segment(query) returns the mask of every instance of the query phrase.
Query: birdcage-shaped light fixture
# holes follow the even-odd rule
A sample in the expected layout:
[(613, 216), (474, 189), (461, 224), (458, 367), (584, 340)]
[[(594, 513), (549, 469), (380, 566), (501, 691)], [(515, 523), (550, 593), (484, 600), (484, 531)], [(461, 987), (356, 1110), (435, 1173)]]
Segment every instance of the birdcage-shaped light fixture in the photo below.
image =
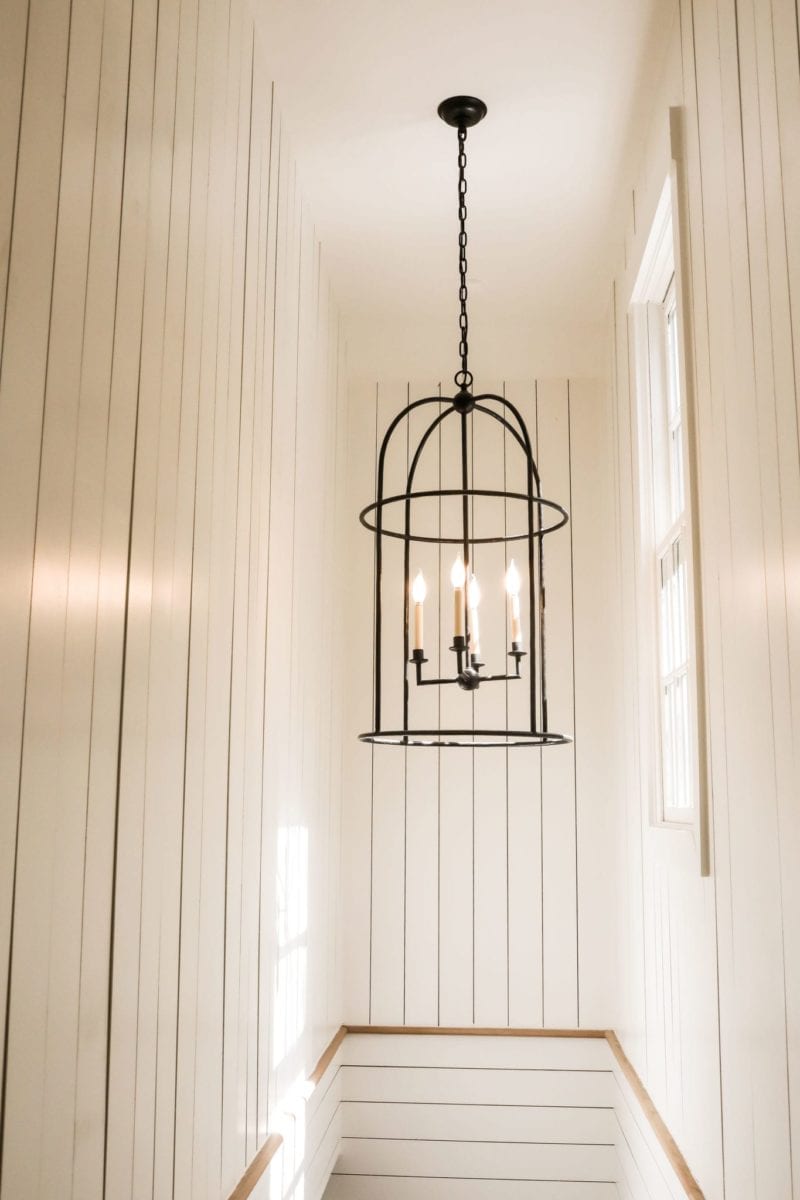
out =
[[(361, 511), (360, 522), (375, 535), (374, 658), (374, 728), (358, 736), (364, 742), (405, 746), (544, 746), (567, 743), (570, 738), (549, 728), (546, 680), (544, 537), (565, 525), (569, 516), (560, 503), (544, 498), (529, 432), (519, 409), (505, 397), (492, 393), (473, 394), (473, 377), (468, 368), (466, 157), (467, 130), (486, 116), (486, 105), (477, 98), (458, 96), (439, 105), (439, 116), (458, 131), (459, 317), (461, 366), (455, 377), (456, 392), (452, 397), (430, 396), (411, 401), (389, 424), (378, 452), (376, 500)], [(412, 719), (415, 689), (450, 685), (472, 694), (483, 687), (511, 685), (525, 689), (524, 720), (517, 720), (518, 728), (479, 728), (472, 722), (460, 728), (422, 728)], [(450, 579), (453, 606), (450, 670), (437, 675), (425, 654), (423, 613), (428, 589), (420, 571), (411, 579), (411, 549), (417, 542), (449, 547), (454, 555)], [(384, 591), (401, 583), (384, 577), (386, 539), (399, 539), (403, 545), (402, 606), (403, 672), (400, 727), (386, 728), (384, 721)], [(506, 662), (486, 664), (482, 661), (479, 628), (480, 593), (473, 566), (477, 548), (489, 544), (506, 546)], [(511, 455), (521, 457), (520, 489), (508, 491), (504, 476), (495, 488), (475, 487), (470, 449), (480, 438), (480, 424), (501, 427)], [(431, 439), (453, 425), (460, 456), (458, 487), (414, 487), (418, 469)], [(406, 439), (405, 490), (388, 496), (385, 489), (387, 454), (396, 438)], [(475, 530), (475, 506), (486, 501), (502, 506), (502, 527), (487, 535), (485, 525)], [(432, 502), (454, 516), (433, 531), (416, 513)], [(408, 442), (411, 418), (422, 419), (422, 431), (413, 449)]]

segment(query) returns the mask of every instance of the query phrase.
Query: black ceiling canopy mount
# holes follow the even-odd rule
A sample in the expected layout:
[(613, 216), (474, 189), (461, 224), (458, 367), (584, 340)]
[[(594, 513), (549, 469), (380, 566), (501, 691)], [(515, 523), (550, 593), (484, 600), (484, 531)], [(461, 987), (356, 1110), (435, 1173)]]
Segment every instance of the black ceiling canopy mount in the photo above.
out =
[(482, 121), (487, 114), (487, 106), (482, 100), (469, 96), (455, 96), (442, 101), (438, 107), (438, 116), (453, 128), (470, 128)]

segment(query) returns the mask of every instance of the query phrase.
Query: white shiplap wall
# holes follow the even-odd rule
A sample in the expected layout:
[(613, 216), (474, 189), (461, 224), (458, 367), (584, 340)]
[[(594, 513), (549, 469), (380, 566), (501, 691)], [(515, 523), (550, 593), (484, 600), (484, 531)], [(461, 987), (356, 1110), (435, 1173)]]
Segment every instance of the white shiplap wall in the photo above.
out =
[[(800, 969), (798, 863), (800, 852), (798, 687), (800, 683), (800, 464), (798, 452), (798, 398), (800, 259), (800, 73), (797, 5), (779, 0), (680, 0), (653, 119), (633, 186), (632, 212), (615, 287), (615, 423), (622, 664), (620, 721), (625, 732), (620, 825), (620, 1026), (622, 1042), (710, 1200), (800, 1196)], [(638, 673), (634, 582), (638, 566), (635, 532), (635, 433), (627, 307), (657, 199), (670, 167), (668, 105), (683, 105), (688, 199), (688, 260), (699, 439), (701, 520), (712, 796), (712, 877), (699, 878), (697, 849), (690, 836), (650, 827), (637, 752)]]
[[(575, 733), (575, 745), (537, 750), (434, 750), (363, 746), (355, 733), (371, 728), (373, 584), (373, 538), (355, 522), (355, 514), (374, 498), (376, 447), (390, 420), (409, 398), (437, 394), (437, 385), (384, 383), (375, 388), (351, 388), (348, 508), (351, 515), (350, 643), (353, 654), (348, 718), (344, 850), (346, 1019), (356, 1023), (536, 1027), (606, 1026), (613, 1012), (612, 975), (613, 874), (602, 867), (612, 849), (610, 777), (606, 749), (614, 734), (605, 694), (610, 646), (606, 633), (613, 569), (611, 427), (607, 389), (592, 381), (542, 381), (519, 384), (480, 380), (481, 389), (504, 392), (521, 409), (536, 444), (544, 494), (570, 509), (571, 523), (545, 540), (550, 727)], [(414, 547), (411, 568), (423, 567), (430, 589), (425, 611), (426, 649), (433, 670), (449, 657), (451, 603), (449, 547)], [(399, 712), (402, 642), (402, 553), (385, 551), (384, 664), (384, 726)], [(492, 560), (490, 551), (480, 550), (476, 568), (482, 586), (481, 627), (484, 656), (491, 669), (504, 658), (505, 610), (502, 555)], [(514, 458), (503, 444), (502, 426), (486, 419), (472, 451), (478, 487), (507, 476), (513, 484)], [(414, 689), (412, 699), (420, 724), (464, 720), (469, 700), (452, 688)], [(507, 701), (512, 722), (519, 702), (515, 686), (486, 685), (475, 696), (475, 726), (503, 725)], [(417, 478), (420, 488), (449, 483), (459, 464), (457, 447), (445, 439), (422, 458)], [(393, 492), (406, 463), (388, 459), (387, 492)], [(412, 448), (422, 429), (413, 417), (409, 432)]]
[(579, 1038), (348, 1034), (341, 1069), (341, 1151), (325, 1196), (330, 1200), (359, 1200), (368, 1196), (390, 1200), (407, 1197), (531, 1197), (537, 1200), (613, 1200), (617, 1195), (616, 1125), (613, 1106), (612, 1059), (605, 1039)]
[(339, 1022), (338, 886), (340, 770), (339, 597), (324, 587), (341, 552), (345, 435), (343, 347), (314, 228), (304, 207), (252, 17), (243, 0), (11, 0), (3, 7), (0, 83), (0, 575), (0, 989), (7, 1032), (2, 1048), (2, 1197), (218, 1197), (230, 1189), (264, 1138), (277, 1102), (311, 1064)]

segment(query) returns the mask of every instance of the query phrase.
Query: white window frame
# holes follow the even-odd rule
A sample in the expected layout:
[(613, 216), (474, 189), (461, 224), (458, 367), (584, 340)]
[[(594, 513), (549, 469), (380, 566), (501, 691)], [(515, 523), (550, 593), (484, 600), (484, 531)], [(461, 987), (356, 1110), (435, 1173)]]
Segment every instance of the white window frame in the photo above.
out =
[[(686, 340), (689, 328), (682, 278), (679, 195), (675, 163), (661, 193), (632, 294), (629, 311), (632, 342), (632, 374), (637, 464), (635, 484), (638, 514), (638, 564), (637, 597), (640, 622), (639, 695), (642, 738), (642, 783), (648, 802), (651, 824), (662, 829), (691, 830), (699, 834), (701, 873), (708, 874), (707, 787), (703, 653), (697, 501), (697, 469), (693, 399), (686, 364)], [(660, 646), (660, 572), (663, 555), (678, 539), (685, 554), (688, 630), (687, 698), (689, 709), (691, 807), (671, 808), (665, 805)], [(658, 482), (653, 472), (670, 460), (668, 452), (654, 454), (654, 407), (668, 411), (666, 391), (668, 387), (667, 298), (674, 296), (678, 357), (678, 385), (680, 393), (683, 478), (683, 508), (680, 514), (656, 514), (657, 497), (671, 493), (665, 481)]]

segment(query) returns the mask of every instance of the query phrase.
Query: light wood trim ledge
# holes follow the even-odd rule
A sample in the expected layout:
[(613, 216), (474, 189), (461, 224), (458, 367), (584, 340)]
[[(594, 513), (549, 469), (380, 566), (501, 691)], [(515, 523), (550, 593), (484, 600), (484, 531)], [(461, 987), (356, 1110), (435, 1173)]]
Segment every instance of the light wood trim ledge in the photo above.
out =
[(308, 1082), (312, 1084), (316, 1087), (318, 1085), (340, 1046), (343, 1042), (349, 1031), (349, 1027), (342, 1025), (332, 1039), (328, 1046), (322, 1054), (309, 1078)]
[[(237, 1184), (229, 1196), (227, 1200), (246, 1200), (251, 1194), (259, 1180), (283, 1143), (283, 1138), (278, 1132), (269, 1135), (248, 1166)], [(348, 1028), (342, 1024), (320, 1057), (314, 1069), (308, 1078), (308, 1083), (312, 1086), (309, 1097), (321, 1080), (348, 1032)]]
[[(308, 1080), (316, 1089), (347, 1034), (470, 1036), (541, 1038), (552, 1037), (606, 1040), (621, 1070), (636, 1096), (657, 1140), (685, 1191), (687, 1200), (705, 1200), (704, 1195), (691, 1172), (686, 1161), (625, 1053), (617, 1036), (613, 1031), (585, 1029), (519, 1029), (515, 1028), (353, 1025), (341, 1025), (318, 1061)], [(269, 1135), (227, 1200), (247, 1200), (284, 1140), (278, 1133)]]
[(705, 1200), (704, 1195), (688, 1166), (685, 1159), (632, 1065), (626, 1055), (616, 1034), (612, 1031), (607, 1031), (605, 1036), (622, 1072), (637, 1098), (657, 1140), (679, 1180), (686, 1194), (687, 1200)]
[(585, 1029), (550, 1029), (528, 1028), (490, 1027), (380, 1026), (376, 1025), (363, 1026), (348, 1025), (347, 1032), (353, 1034), (475, 1036), (538, 1038), (585, 1038), (602, 1039), (606, 1037), (605, 1031)]
[(256, 1154), (243, 1175), (230, 1195), (229, 1200), (243, 1200), (251, 1194), (257, 1182), (262, 1175), (284, 1141), (280, 1134), (270, 1134)]

